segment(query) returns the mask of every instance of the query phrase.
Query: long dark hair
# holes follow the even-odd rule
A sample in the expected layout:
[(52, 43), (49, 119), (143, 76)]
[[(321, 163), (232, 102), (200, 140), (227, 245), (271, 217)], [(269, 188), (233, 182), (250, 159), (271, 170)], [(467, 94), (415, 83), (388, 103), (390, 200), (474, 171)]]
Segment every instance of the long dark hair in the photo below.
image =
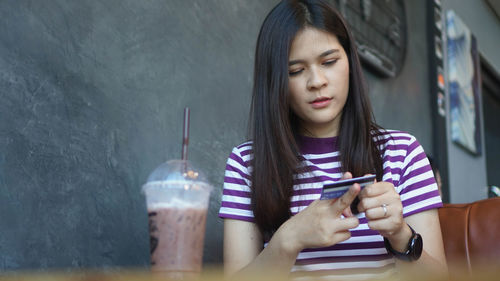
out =
[(297, 118), (290, 108), (288, 81), (288, 63), (291, 44), (296, 34), (305, 27), (313, 27), (336, 35), (349, 59), (349, 92), (342, 116), (337, 140), (343, 172), (350, 171), (355, 177), (374, 172), (380, 182), (383, 172), (381, 153), (373, 137), (378, 134), (380, 127), (375, 123), (354, 41), (343, 18), (328, 2), (320, 0), (284, 0), (274, 7), (264, 21), (258, 37), (255, 58), (253, 92), (250, 116), (250, 136), (253, 141), (253, 151), (251, 185), (252, 206), (255, 220), (265, 240), (269, 240), (276, 229), (291, 216), (290, 202), (293, 191), (293, 174), (302, 172), (301, 167), (300, 151), (297, 144), (298, 128)]

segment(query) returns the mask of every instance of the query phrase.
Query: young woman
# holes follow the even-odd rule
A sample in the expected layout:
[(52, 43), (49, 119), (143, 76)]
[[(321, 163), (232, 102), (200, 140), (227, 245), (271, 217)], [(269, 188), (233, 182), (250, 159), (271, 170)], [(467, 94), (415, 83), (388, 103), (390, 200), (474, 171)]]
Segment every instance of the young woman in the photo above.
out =
[[(220, 217), (224, 218), (224, 266), (227, 273), (268, 270), (290, 273), (295, 276), (338, 276), (342, 278), (376, 278), (391, 275), (399, 265), (437, 267), (445, 271), (446, 267), (437, 210), (442, 204), (429, 163), (422, 148), (413, 136), (405, 132), (384, 130), (375, 123), (364, 84), (362, 72), (353, 39), (343, 19), (326, 1), (302, 0), (287, 0), (279, 3), (266, 18), (260, 30), (255, 57), (254, 84), (251, 112), (251, 140), (234, 148), (227, 163)], [(319, 200), (323, 185), (345, 178), (376, 174), (377, 182), (362, 189), (356, 183), (339, 199)], [(353, 214), (349, 205), (357, 198), (359, 213)]]

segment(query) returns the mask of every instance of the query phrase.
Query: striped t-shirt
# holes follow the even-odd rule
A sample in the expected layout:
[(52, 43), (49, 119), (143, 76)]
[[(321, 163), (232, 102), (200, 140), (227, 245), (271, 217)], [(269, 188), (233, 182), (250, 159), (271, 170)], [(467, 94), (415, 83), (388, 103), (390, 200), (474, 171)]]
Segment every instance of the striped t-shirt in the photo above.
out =
[[(330, 278), (336, 275), (342, 279), (353, 277), (357, 279), (368, 278), (377, 278), (392, 275), (395, 270), (395, 260), (388, 253), (384, 246), (383, 237), (376, 231), (369, 229), (363, 212), (358, 215), (360, 224), (355, 229), (351, 229), (351, 238), (335, 245), (323, 248), (305, 249), (300, 252), (291, 273), (297, 277), (304, 276), (324, 276)], [(414, 136), (403, 131), (382, 131), (376, 142), (383, 153), (383, 181), (391, 182), (399, 194), (403, 205), (403, 213), (404, 217), (426, 210), (441, 207), (442, 203), (429, 162), (423, 149)], [(323, 185), (338, 181), (342, 175), (336, 142), (337, 138), (320, 138), (300, 137), (298, 143), (308, 172), (294, 176), (293, 195), (291, 199), (291, 212), (293, 216), (307, 207), (312, 201), (319, 199)], [(251, 206), (250, 182), (252, 169), (250, 162), (252, 155), (252, 142), (246, 142), (234, 148), (228, 159), (225, 174), (223, 193), (219, 217), (254, 222)]]

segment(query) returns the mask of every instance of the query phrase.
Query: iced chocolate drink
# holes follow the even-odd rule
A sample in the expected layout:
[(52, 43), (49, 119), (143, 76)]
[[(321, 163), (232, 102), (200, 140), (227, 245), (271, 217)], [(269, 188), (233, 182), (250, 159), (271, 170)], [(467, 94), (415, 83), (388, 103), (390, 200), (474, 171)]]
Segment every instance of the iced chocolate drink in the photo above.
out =
[(209, 196), (212, 188), (196, 170), (192, 168), (189, 162), (181, 160), (171, 160), (161, 165), (149, 176), (148, 181), (143, 187), (143, 191), (146, 197), (149, 221), (151, 260), (151, 270), (171, 279), (189, 279), (196, 276), (201, 272), (206, 219)]
[(172, 271), (195, 272), (200, 272), (202, 265), (202, 257), (205, 231), (205, 227), (207, 208), (183, 207), (177, 207), (170, 205), (157, 204), (148, 208), (150, 238), (151, 260), (151, 269), (154, 271)]

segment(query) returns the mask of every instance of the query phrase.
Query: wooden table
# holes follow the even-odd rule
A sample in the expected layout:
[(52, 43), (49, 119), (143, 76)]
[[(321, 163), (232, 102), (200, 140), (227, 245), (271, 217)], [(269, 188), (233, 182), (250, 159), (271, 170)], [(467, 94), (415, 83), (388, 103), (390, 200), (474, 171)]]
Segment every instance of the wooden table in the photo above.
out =
[[(60, 272), (20, 272), (0, 273), (0, 281), (163, 281), (174, 280), (163, 276), (142, 270), (115, 269), (104, 271), (82, 271)], [(477, 273), (472, 274), (464, 273), (460, 269), (450, 271), (451, 278), (445, 278), (422, 273), (405, 274), (403, 278), (391, 279), (394, 280), (407, 280), (412, 281), (429, 280), (433, 281), (450, 280), (456, 280), (460, 281), (471, 280), (483, 280), (492, 281), (500, 280), (500, 268), (487, 268)], [(186, 279), (196, 281), (211, 281), (230, 280), (245, 281), (249, 280), (266, 281), (280, 281), (291, 280), (285, 277), (269, 274), (260, 273), (255, 275), (235, 278), (226, 278), (220, 269), (216, 268), (212, 269), (207, 269), (197, 278)]]

